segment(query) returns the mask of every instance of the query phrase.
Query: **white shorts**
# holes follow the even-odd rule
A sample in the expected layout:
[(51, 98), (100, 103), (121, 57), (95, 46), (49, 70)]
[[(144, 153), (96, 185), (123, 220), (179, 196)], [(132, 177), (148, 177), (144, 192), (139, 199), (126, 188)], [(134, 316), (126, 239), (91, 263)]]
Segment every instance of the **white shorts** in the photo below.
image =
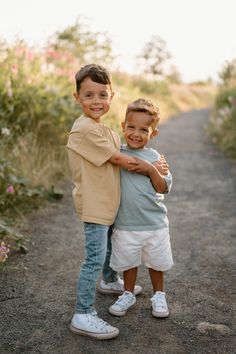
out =
[(110, 265), (115, 271), (122, 272), (131, 268), (136, 267), (143, 263), (147, 267), (159, 271), (166, 271), (173, 265), (173, 261), (170, 240), (169, 231), (168, 227), (160, 230), (142, 231), (127, 231), (114, 229), (112, 236), (112, 252), (110, 261)]

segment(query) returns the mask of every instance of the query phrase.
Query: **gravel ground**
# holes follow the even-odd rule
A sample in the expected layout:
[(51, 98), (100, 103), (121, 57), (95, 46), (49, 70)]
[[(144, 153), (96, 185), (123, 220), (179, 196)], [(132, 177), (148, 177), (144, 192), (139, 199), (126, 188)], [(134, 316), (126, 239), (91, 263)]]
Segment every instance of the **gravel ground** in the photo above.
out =
[(235, 308), (235, 239), (236, 221), (235, 217), (236, 203), (235, 192), (236, 188), (236, 162), (226, 157), (211, 144), (205, 132), (209, 112), (205, 110), (197, 110), (183, 114), (168, 121), (160, 127), (160, 138), (152, 144), (164, 153), (170, 165), (174, 180), (172, 192), (166, 198), (169, 215), (173, 255), (175, 265), (166, 275), (165, 287), (171, 315), (168, 319), (156, 319), (151, 316), (150, 301), (152, 291), (147, 269), (140, 267), (138, 277), (138, 283), (143, 286), (143, 293), (137, 297), (137, 305), (123, 318), (114, 317), (108, 313), (108, 308), (117, 298), (113, 295), (97, 294), (97, 309), (101, 317), (120, 329), (119, 338), (107, 341), (100, 341), (72, 334), (68, 328), (74, 310), (76, 281), (79, 267), (83, 254), (83, 242), (82, 227), (76, 216), (72, 203), (70, 182), (65, 185), (65, 195), (61, 202), (38, 211), (29, 216), (30, 232), (31, 236), (27, 246), (30, 250), (26, 255), (14, 256), (0, 274), (0, 353), (87, 354), (103, 354), (110, 353), (129, 354), (133, 353), (162, 354), (235, 354), (235, 320), (233, 312)]

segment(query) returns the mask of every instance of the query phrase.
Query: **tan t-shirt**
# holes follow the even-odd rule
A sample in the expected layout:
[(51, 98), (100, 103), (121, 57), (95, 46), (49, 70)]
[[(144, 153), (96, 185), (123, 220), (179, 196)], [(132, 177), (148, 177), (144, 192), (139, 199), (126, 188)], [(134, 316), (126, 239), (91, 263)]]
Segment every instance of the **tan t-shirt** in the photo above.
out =
[(75, 186), (72, 193), (75, 207), (82, 221), (107, 225), (111, 225), (114, 221), (120, 202), (120, 172), (119, 167), (114, 165), (108, 161), (117, 150), (120, 151), (120, 139), (118, 135), (105, 125), (96, 122), (92, 119), (81, 115), (74, 123), (69, 136), (67, 145), (69, 160), (69, 164), (72, 175), (72, 180)]

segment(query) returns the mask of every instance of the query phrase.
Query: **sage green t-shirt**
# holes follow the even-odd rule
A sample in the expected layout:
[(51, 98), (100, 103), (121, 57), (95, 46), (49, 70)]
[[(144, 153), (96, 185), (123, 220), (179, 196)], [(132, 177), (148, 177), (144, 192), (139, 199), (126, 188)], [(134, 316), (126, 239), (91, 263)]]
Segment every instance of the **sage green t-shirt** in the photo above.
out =
[[(169, 224), (167, 213), (167, 209), (163, 202), (164, 200), (164, 194), (157, 193), (154, 188), (149, 177), (139, 174), (131, 173), (123, 169), (121, 171), (121, 200), (120, 205), (114, 225), (116, 229), (130, 231), (139, 231), (156, 230), (166, 228), (168, 228)], [(130, 149), (125, 143), (121, 148), (121, 152), (132, 157), (137, 157), (152, 163), (157, 162), (160, 158), (160, 154), (155, 150), (151, 148), (135, 149)], [(166, 194), (170, 191), (172, 184), (172, 175), (169, 173), (168, 175), (164, 176), (167, 187)]]

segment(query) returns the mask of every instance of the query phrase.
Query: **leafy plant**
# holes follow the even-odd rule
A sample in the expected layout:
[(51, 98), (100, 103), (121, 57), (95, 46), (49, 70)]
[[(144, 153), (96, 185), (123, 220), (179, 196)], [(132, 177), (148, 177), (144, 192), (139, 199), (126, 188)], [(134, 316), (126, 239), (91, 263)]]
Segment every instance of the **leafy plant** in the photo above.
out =
[(226, 63), (219, 74), (219, 75), (223, 82), (219, 86), (219, 90), (217, 95), (212, 113), (211, 120), (209, 126), (209, 131), (211, 135), (214, 142), (218, 144), (221, 149), (226, 152), (232, 157), (236, 157), (236, 59)]

